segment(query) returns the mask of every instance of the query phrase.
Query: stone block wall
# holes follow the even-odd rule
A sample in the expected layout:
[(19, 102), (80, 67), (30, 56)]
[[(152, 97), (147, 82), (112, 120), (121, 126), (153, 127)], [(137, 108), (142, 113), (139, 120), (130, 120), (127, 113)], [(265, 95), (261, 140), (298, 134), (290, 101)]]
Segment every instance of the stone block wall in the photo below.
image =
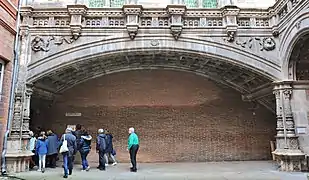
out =
[[(114, 146), (117, 152), (117, 159), (122, 162), (129, 162), (129, 157), (126, 149), (128, 133), (127, 129), (133, 125), (140, 138), (140, 150), (138, 156), (139, 162), (181, 162), (185, 161), (196, 162), (232, 160), (271, 160), (270, 145), (269, 141), (273, 140), (276, 133), (276, 117), (262, 106), (253, 112), (250, 104), (242, 101), (239, 93), (227, 87), (215, 83), (205, 78), (192, 73), (164, 70), (139, 70), (113, 74), (94, 79), (74, 87), (63, 94), (50, 106), (42, 100), (32, 100), (32, 119), (31, 124), (32, 128), (39, 126), (53, 130), (60, 135), (65, 129), (66, 125), (80, 123), (95, 136), (98, 128), (107, 128), (114, 134)], [(90, 161), (97, 161), (97, 154), (95, 154), (95, 144), (90, 155)], [(81, 113), (81, 117), (67, 117), (65, 113)]]

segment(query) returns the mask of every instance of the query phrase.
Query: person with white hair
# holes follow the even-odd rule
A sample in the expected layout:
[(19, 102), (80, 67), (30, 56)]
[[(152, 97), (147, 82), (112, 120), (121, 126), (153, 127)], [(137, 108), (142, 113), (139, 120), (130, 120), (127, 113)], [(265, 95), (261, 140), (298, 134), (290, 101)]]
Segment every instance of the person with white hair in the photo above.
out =
[(129, 135), (130, 133), (128, 140), (128, 150), (130, 154), (130, 156), (132, 167), (130, 168), (131, 172), (137, 172), (137, 168), (136, 157), (139, 147), (139, 140), (137, 134), (135, 132), (134, 128), (132, 127), (130, 128), (129, 129)]
[[(62, 148), (67, 150), (63, 152), (60, 152), (63, 156), (63, 160), (64, 176), (62, 177), (67, 178), (69, 177), (67, 176), (72, 174), (74, 159), (74, 155), (75, 155), (77, 151), (77, 147), (76, 138), (72, 133), (73, 132), (72, 128), (67, 128), (65, 132), (66, 133), (62, 135), (60, 142), (61, 142), (61, 146), (65, 144), (66, 144), (67, 148)], [(60, 146), (60, 151), (61, 151), (62, 146), (61, 148)], [(66, 143), (63, 142), (66, 141)]]
[(96, 142), (96, 148), (97, 152), (99, 155), (99, 164), (98, 169), (102, 170), (100, 171), (105, 171), (106, 167), (105, 157), (104, 156), (106, 152), (106, 148), (107, 146), (106, 141), (107, 139), (103, 129), (99, 129), (98, 132), (98, 134)]
[(29, 136), (31, 137), (28, 144), (28, 148), (33, 154), (34, 152), (34, 154), (30, 160), (30, 163), (29, 168), (32, 169), (37, 165), (37, 157), (35, 152), (36, 142), (37, 140), (35, 136), (34, 135), (33, 131), (29, 131)]

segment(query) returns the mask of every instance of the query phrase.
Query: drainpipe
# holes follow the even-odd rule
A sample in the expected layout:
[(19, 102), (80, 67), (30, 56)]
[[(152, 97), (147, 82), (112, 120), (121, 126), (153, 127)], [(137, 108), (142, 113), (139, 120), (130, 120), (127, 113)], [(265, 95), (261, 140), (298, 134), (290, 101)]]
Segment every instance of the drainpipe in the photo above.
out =
[(2, 153), (1, 158), (1, 173), (2, 175), (6, 175), (7, 174), (6, 169), (6, 158), (5, 158), (7, 151), (7, 143), (8, 137), (10, 132), (11, 124), (13, 117), (14, 102), (15, 94), (15, 89), (19, 67), (19, 42), (20, 44), (19, 36), (20, 16), (20, 11), (22, 3), (22, 0), (19, 0), (18, 3), (17, 17), (15, 42), (14, 45), (14, 59), (13, 70), (11, 80), (12, 78), (11, 85), (10, 94), (9, 107), (7, 125), (7, 129), (4, 136)]

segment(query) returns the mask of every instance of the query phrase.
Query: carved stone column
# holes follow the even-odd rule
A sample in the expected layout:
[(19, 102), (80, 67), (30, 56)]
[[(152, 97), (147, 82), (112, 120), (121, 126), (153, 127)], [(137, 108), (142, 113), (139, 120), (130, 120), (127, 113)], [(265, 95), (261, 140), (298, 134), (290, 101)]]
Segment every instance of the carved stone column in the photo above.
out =
[(174, 4), (176, 5), (169, 5), (167, 6), (167, 10), (169, 14), (171, 19), (171, 23), (170, 27), (171, 29), (171, 33), (175, 39), (176, 41), (180, 37), (183, 27), (183, 20), (182, 20), (186, 10), (186, 6), (184, 5), (178, 5)]
[(234, 41), (238, 26), (237, 21), (237, 16), (239, 13), (240, 9), (236, 6), (228, 5), (230, 6), (226, 6), (222, 9), (223, 21), (226, 28), (227, 38), (227, 39), (229, 42), (233, 42)]
[(130, 39), (133, 40), (136, 36), (138, 32), (139, 26), (139, 15), (141, 14), (142, 10), (142, 5), (129, 4), (128, 6), (127, 4), (123, 6), (123, 10), (126, 16), (126, 26)]
[(302, 162), (306, 155), (300, 151), (299, 147), (298, 138), (295, 133), (295, 129), (292, 110), (291, 105), (292, 87), (290, 82), (276, 82), (274, 89), (274, 93), (276, 97), (276, 102), (277, 124), (276, 147), (276, 149), (273, 153), (280, 164), (280, 169), (283, 171), (301, 171), (302, 167)]
[(71, 17), (70, 26), (72, 34), (72, 36), (74, 40), (78, 39), (81, 33), (83, 17), (86, 13), (87, 11), (87, 7), (85, 5), (81, 5), (78, 4), (74, 5), (68, 5), (67, 7), (68, 13), (69, 13)]

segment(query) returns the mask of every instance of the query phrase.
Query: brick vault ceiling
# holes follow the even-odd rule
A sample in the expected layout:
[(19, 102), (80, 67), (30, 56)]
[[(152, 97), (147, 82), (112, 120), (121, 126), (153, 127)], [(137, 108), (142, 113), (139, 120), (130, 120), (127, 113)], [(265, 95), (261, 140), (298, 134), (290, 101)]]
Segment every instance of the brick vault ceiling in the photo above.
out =
[(290, 62), (295, 62), (296, 64), (296, 79), (299, 80), (309, 80), (309, 34), (304, 36), (296, 43), (296, 44), (292, 52)]
[[(111, 56), (107, 58), (95, 58), (81, 61), (60, 69), (56, 70), (42, 78), (34, 82), (35, 89), (39, 90), (39, 89), (53, 93), (60, 94), (66, 90), (80, 83), (99, 76), (110, 73), (128, 69), (144, 69), (157, 68), (180, 69), (204, 75), (214, 80), (237, 90), (242, 93), (249, 93), (256, 88), (267, 83), (271, 83), (272, 81), (264, 76), (256, 73), (246, 68), (237, 66), (228, 62), (203, 56), (189, 54), (184, 52), (183, 53), (167, 51), (169, 52), (150, 52), (144, 51), (137, 54), (136, 52), (128, 53), (124, 53)], [(263, 99), (263, 102), (267, 104), (273, 104), (273, 95), (272, 95)]]

